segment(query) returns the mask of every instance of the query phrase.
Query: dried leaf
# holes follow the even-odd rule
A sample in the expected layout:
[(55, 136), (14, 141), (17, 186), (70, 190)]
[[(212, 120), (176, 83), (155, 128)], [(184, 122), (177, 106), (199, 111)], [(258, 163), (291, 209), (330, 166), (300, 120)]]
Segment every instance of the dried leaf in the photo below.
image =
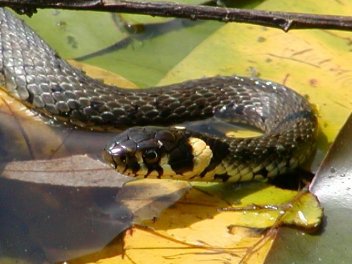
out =
[(6, 163), (3, 168), (2, 177), (9, 179), (35, 183), (48, 184), (62, 186), (89, 187), (109, 187), (113, 188), (120, 187), (131, 178), (122, 175), (111, 169), (111, 167), (102, 162), (85, 155), (80, 156), (73, 156), (65, 158), (48, 160), (22, 161)]

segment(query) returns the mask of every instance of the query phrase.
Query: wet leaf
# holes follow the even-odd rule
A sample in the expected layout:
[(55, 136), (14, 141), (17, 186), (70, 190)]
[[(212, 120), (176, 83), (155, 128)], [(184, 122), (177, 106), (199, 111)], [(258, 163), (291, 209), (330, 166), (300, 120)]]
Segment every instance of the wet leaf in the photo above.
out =
[(297, 196), (293, 200), (288, 206), (293, 208), (286, 209), (286, 212), (282, 220), (284, 224), (296, 226), (308, 231), (311, 230), (316, 230), (316, 228), (319, 228), (323, 217), (323, 210), (320, 203), (315, 195), (309, 192), (302, 193), (298, 193)]
[[(228, 262), (235, 263), (248, 261), (248, 263), (259, 263), (263, 261), (277, 232), (277, 228), (283, 224), (294, 224), (306, 228), (311, 228), (319, 224), (322, 216), (322, 211), (315, 197), (309, 193), (300, 193), (275, 188), (266, 184), (253, 183), (242, 186), (237, 193), (232, 184), (221, 188), (217, 187), (212, 191), (212, 186), (201, 184), (201, 188), (194, 188), (188, 191), (184, 197), (170, 208), (166, 209), (160, 216), (150, 221), (142, 222), (143, 226), (136, 226), (127, 232), (124, 239), (124, 255), (101, 260), (95, 263), (160, 263), (195, 263), (201, 261), (216, 263)], [(221, 190), (225, 191), (228, 201), (221, 200), (217, 194), (222, 195)], [(260, 204), (271, 201), (272, 206), (268, 208), (261, 208)], [(227, 194), (232, 188), (232, 195)], [(258, 203), (254, 209), (254, 203)], [(278, 207), (274, 210), (274, 205)]]
[(286, 263), (287, 258), (300, 263), (333, 263), (338, 257), (338, 261), (342, 263), (349, 263), (352, 258), (352, 254), (348, 247), (352, 242), (349, 225), (344, 223), (348, 222), (352, 215), (351, 191), (352, 185), (351, 150), (350, 146), (352, 142), (352, 116), (350, 116), (328, 153), (317, 173), (316, 178), (310, 190), (318, 196), (324, 208), (325, 217), (323, 232), (318, 236), (303, 235), (295, 230), (284, 229), (280, 231), (278, 238), (268, 259), (268, 263)]
[[(256, 228), (265, 228), (273, 226), (279, 222), (280, 225), (285, 224), (294, 225), (306, 229), (313, 229), (320, 225), (322, 214), (322, 209), (316, 197), (309, 192), (301, 191), (300, 192), (281, 189), (271, 185), (260, 183), (250, 183), (242, 185), (236, 189), (233, 186), (197, 183), (196, 187), (214, 196), (220, 197), (232, 205), (225, 208), (225, 212), (231, 211), (246, 212), (243, 214), (237, 214), (236, 220), (237, 225)], [(231, 215), (229, 221), (232, 217)]]
[(8, 162), (2, 165), (2, 177), (0, 177), (0, 234), (3, 239), (2, 248), (4, 256), (13, 255), (20, 259), (28, 259), (32, 263), (41, 263), (47, 260), (51, 263), (88, 254), (102, 248), (132, 224), (132, 214), (129, 209), (117, 203), (114, 198), (117, 192), (128, 179), (118, 174), (101, 162), (86, 156), (74, 156), (60, 159)]
[[(98, 160), (103, 147), (112, 137), (114, 133), (101, 133), (77, 130), (70, 127), (56, 126), (49, 126), (48, 121), (24, 108), (22, 104), (2, 92), (0, 106), (1, 173), (0, 182), (0, 232), (2, 239), (0, 262), (17, 263), (42, 263), (46, 261), (51, 263), (89, 254), (101, 249), (132, 224), (132, 213), (125, 206), (118, 203), (115, 198), (116, 194), (126, 182), (132, 179), (119, 174), (104, 163)], [(78, 66), (96, 77), (101, 78), (108, 82), (131, 87), (133, 85), (115, 76), (108, 78), (106, 72), (78, 64)], [(114, 250), (114, 254), (119, 254), (119, 250)], [(91, 155), (73, 155), (87, 153)]]
[[(41, 262), (45, 261), (54, 262), (88, 255), (90, 260), (98, 255), (93, 253), (104, 247), (111, 241), (121, 242), (118, 238), (122, 231), (130, 227), (134, 223), (139, 222), (144, 219), (152, 219), (159, 216), (161, 211), (173, 204), (182, 197), (190, 187), (186, 182), (168, 181), (140, 181), (124, 184), (132, 179), (122, 176), (103, 163), (87, 156), (73, 156), (65, 158), (57, 159), (14, 162), (5, 163), (3, 168), (0, 187), (0, 209), (2, 213), (0, 232), (7, 242), (2, 245), (5, 249), (12, 244), (16, 246), (14, 251), (19, 258), (24, 247), (36, 247), (32, 250), (28, 250), (24, 255), (34, 262)], [(118, 255), (123, 251), (107, 247), (103, 252), (105, 257), (108, 251)], [(19, 227), (25, 228), (29, 232), (24, 234), (19, 231)], [(13, 230), (9, 227), (14, 224)]]

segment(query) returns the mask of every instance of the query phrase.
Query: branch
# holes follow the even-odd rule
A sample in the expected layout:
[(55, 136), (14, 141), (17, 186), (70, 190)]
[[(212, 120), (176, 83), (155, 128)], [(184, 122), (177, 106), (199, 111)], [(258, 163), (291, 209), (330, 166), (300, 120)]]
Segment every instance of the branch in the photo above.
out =
[(297, 13), (242, 9), (206, 6), (188, 5), (165, 2), (144, 2), (117, 0), (29, 0), (0, 0), (0, 6), (7, 6), (12, 8), (18, 12), (30, 15), (38, 8), (52, 8), (101, 11), (130, 13), (166, 17), (188, 18), (194, 20), (200, 19), (203, 20), (216, 20), (224, 22), (239, 22), (260, 25), (277, 28), (287, 31), (291, 29), (301, 29), (314, 28), (329, 29), (352, 30), (352, 17), (344, 16), (321, 15)]

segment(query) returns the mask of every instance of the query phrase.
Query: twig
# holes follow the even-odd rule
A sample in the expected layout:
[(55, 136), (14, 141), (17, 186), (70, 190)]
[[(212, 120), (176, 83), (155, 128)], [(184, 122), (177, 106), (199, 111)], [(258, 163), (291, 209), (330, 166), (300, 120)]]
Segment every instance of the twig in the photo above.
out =
[(321, 15), (297, 13), (242, 9), (206, 6), (188, 5), (165, 2), (144, 2), (117, 0), (23, 0), (0, 0), (0, 6), (7, 6), (12, 8), (21, 13), (25, 13), (29, 15), (36, 11), (36, 8), (58, 8), (63, 9), (86, 10), (117, 12), (141, 14), (156, 16), (169, 17), (209, 20), (216, 20), (224, 22), (239, 22), (260, 25), (277, 28), (287, 31), (291, 29), (322, 28), (329, 29), (352, 30), (352, 17), (344, 16)]

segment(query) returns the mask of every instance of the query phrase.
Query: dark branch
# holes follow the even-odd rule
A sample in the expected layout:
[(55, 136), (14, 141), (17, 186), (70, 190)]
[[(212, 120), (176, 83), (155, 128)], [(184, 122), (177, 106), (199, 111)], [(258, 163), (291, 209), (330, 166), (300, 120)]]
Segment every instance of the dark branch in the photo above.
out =
[(89, 10), (130, 13), (150, 15), (154, 16), (171, 17), (208, 20), (216, 20), (224, 22), (240, 22), (279, 28), (285, 31), (292, 29), (321, 28), (328, 29), (352, 30), (352, 17), (342, 16), (320, 15), (283, 12), (276, 12), (256, 10), (241, 9), (218, 7), (186, 5), (173, 3), (153, 2), (122, 1), (116, 0), (22, 0), (0, 0), (0, 6), (8, 6), (21, 13), (25, 13), (30, 15), (38, 8), (55, 8), (81, 10)]

